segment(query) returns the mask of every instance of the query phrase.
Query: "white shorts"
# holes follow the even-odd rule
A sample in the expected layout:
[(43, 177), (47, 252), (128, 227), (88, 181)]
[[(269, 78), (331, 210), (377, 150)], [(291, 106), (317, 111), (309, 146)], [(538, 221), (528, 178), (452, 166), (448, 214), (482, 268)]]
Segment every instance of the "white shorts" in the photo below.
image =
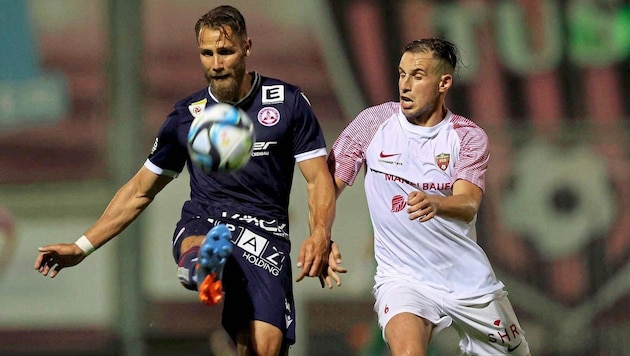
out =
[(507, 296), (507, 291), (500, 291), (479, 297), (463, 299), (452, 298), (449, 294), (424, 285), (400, 278), (389, 277), (382, 280), (374, 286), (373, 293), (376, 299), (374, 309), (378, 315), (378, 322), (383, 331), (383, 337), (386, 342), (384, 333), (385, 327), (392, 317), (401, 313), (408, 312), (423, 318), (434, 324), (432, 337), (445, 328), (452, 325), (460, 336), (460, 348), (465, 355), (529, 355), (529, 347), (522, 330)]

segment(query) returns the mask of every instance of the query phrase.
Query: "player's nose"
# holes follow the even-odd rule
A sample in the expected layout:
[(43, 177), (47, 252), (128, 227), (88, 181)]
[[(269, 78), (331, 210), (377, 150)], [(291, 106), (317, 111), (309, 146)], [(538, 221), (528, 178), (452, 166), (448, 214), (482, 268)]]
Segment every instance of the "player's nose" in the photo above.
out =
[(214, 56), (211, 63), (211, 67), (213, 71), (218, 72), (224, 70), (224, 61), (222, 57), (217, 55), (218, 56)]

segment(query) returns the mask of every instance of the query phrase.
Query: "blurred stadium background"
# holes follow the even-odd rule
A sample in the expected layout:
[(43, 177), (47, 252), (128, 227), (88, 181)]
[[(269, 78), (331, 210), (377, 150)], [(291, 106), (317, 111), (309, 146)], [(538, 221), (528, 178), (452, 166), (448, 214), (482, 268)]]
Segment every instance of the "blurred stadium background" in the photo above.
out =
[[(300, 85), (310, 99), (331, 144), (344, 125), (365, 107), (396, 98), (397, 63), (401, 47), (411, 39), (436, 35), (453, 40), (461, 49), (462, 65), (448, 103), (451, 109), (480, 123), (491, 137), (491, 157), (486, 196), (479, 217), (479, 240), (507, 288), (535, 355), (625, 355), (630, 349), (630, 177), (628, 124), (630, 113), (630, 3), (622, 0), (477, 0), (423, 1), (366, 0), (252, 1), (229, 1), (244, 13), (254, 45), (248, 68)], [(92, 255), (77, 268), (65, 270), (54, 281), (41, 277), (32, 269), (38, 246), (59, 241), (73, 242), (100, 215), (113, 192), (141, 166), (152, 144), (154, 134), (176, 100), (205, 85), (195, 47), (193, 25), (201, 14), (223, 2), (205, 0), (0, 0), (0, 297), (0, 355), (228, 355), (232, 353), (220, 326), (220, 308), (203, 308), (178, 282), (169, 239), (188, 191), (185, 174), (166, 188), (140, 219), (119, 238)], [(322, 290), (316, 280), (301, 281), (296, 287), (299, 336), (291, 355), (387, 355), (372, 310), (371, 291), (373, 266), (370, 225), (360, 181), (340, 198), (333, 238), (340, 244), (348, 273), (341, 288)], [(307, 234), (307, 214), (303, 181), (297, 178), (291, 202), (293, 253)], [(431, 347), (432, 355), (454, 355), (457, 335), (450, 331), (442, 333)]]

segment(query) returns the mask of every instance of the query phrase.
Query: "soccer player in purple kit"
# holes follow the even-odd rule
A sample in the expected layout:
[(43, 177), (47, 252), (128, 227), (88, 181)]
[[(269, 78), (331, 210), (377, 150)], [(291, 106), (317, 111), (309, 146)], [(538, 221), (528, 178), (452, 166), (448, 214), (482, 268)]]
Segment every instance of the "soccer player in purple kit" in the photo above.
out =
[[(122, 232), (151, 202), (159, 192), (187, 166), (190, 177), (191, 196), (184, 206), (173, 236), (173, 256), (178, 265), (178, 277), (186, 288), (199, 291), (200, 301), (210, 305), (218, 303), (225, 291), (222, 324), (235, 343), (239, 355), (285, 355), (295, 340), (295, 317), (291, 274), (288, 206), (295, 162), (307, 182), (310, 234), (301, 245), (297, 265), (301, 269), (296, 279), (299, 283), (305, 276), (319, 278), (322, 286), (340, 285), (339, 273), (345, 273), (337, 246), (331, 242), (331, 226), (334, 220), (335, 198), (333, 181), (326, 163), (326, 146), (322, 131), (307, 99), (298, 87), (246, 69), (246, 57), (250, 55), (252, 40), (248, 37), (244, 18), (238, 9), (230, 6), (218, 6), (202, 16), (194, 26), (202, 65), (209, 86), (179, 101), (160, 129), (148, 158), (135, 176), (119, 189), (100, 218), (73, 244), (62, 243), (41, 247), (34, 268), (47, 277), (55, 277), (61, 269), (78, 264), (92, 252)], [(256, 141), (250, 161), (242, 168), (233, 172), (207, 175), (191, 163), (187, 150), (187, 133), (193, 119), (207, 107), (220, 102), (229, 103), (243, 109), (255, 123)]]
[(477, 243), (475, 224), (477, 213), (483, 197), (485, 177), (489, 156), (487, 135), (479, 126), (467, 119), (450, 111), (445, 104), (445, 97), (452, 84), (458, 60), (456, 47), (451, 42), (434, 37), (410, 42), (404, 48), (398, 67), (399, 102), (388, 102), (365, 109), (348, 125), (333, 144), (329, 158), (329, 166), (335, 177), (337, 197), (347, 185), (352, 185), (364, 164), (366, 168), (364, 187), (374, 232), (374, 249), (377, 266), (373, 291), (378, 322), (393, 355), (426, 355), (432, 336), (451, 324), (459, 333), (461, 353), (468, 355), (529, 355), (529, 347), (502, 283), (497, 279), (485, 253)]

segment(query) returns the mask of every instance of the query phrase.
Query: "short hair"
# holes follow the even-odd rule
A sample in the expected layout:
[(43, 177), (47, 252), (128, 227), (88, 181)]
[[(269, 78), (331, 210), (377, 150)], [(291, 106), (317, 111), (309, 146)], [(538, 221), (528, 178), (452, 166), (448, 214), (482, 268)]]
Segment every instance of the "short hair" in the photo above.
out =
[(455, 70), (458, 62), (458, 50), (454, 43), (447, 40), (433, 37), (415, 40), (408, 43), (403, 50), (403, 54), (407, 52), (416, 53), (432, 53), (433, 57), (449, 64), (453, 71)]
[[(205, 14), (200, 18), (198, 20), (195, 25), (195, 35), (198, 40), (199, 38), (200, 32), (203, 26), (204, 27), (223, 30), (225, 26), (231, 28), (233, 34), (242, 38), (247, 38), (246, 22), (241, 12), (237, 9), (228, 5), (223, 5), (212, 9)], [(228, 33), (223, 34), (229, 39)]]

